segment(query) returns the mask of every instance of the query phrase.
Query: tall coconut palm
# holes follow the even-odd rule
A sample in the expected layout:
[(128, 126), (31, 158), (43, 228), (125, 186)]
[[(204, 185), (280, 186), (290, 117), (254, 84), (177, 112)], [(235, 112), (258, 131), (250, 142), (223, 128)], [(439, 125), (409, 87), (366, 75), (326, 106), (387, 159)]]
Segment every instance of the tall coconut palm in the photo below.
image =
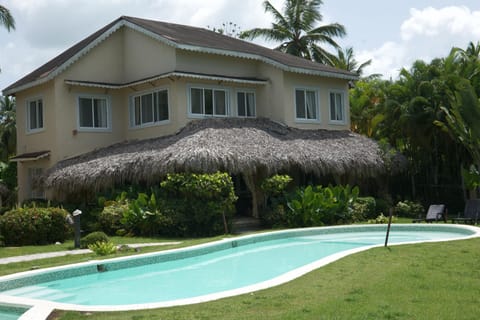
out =
[(0, 96), (0, 161), (8, 161), (9, 156), (15, 153), (16, 149), (16, 106), (14, 98)]
[(335, 41), (333, 37), (342, 37), (347, 34), (343, 25), (336, 23), (318, 26), (323, 18), (319, 10), (323, 2), (320, 0), (286, 0), (282, 13), (278, 10), (268, 1), (263, 2), (264, 9), (273, 15), (274, 21), (270, 28), (256, 28), (242, 32), (239, 38), (246, 39), (252, 39), (261, 37), (267, 40), (271, 40), (282, 43), (274, 49), (290, 54), (323, 63), (331, 64), (333, 55), (319, 45), (325, 43), (337, 49), (340, 47)]
[[(362, 63), (360, 63), (355, 59), (355, 55), (352, 47), (348, 47), (344, 50), (340, 49), (337, 50), (337, 55), (332, 57), (332, 66), (352, 72), (362, 76), (365, 67), (369, 66), (373, 60), (370, 59)], [(373, 74), (366, 77), (370, 79), (378, 78), (382, 75), (379, 74)]]
[(8, 31), (14, 30), (15, 28), (15, 21), (9, 10), (5, 7), (1, 5), (0, 6), (0, 25), (3, 25), (7, 30)]

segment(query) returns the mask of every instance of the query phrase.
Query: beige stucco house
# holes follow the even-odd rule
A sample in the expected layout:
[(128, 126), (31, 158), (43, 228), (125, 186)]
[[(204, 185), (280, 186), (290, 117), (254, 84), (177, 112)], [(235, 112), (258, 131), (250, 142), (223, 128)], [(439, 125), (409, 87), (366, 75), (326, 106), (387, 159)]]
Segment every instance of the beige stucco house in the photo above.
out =
[(349, 130), (348, 83), (358, 77), (354, 74), (302, 59), (204, 29), (130, 17), (120, 17), (18, 81), (3, 90), (4, 95), (15, 95), (17, 108), (17, 156), (11, 160), (18, 162), (19, 200), (49, 196), (49, 191), (32, 187), (34, 179), (60, 162), (118, 143), (172, 135), (192, 120), (206, 118), (266, 118), (289, 127), (312, 130), (323, 129), (341, 131)]

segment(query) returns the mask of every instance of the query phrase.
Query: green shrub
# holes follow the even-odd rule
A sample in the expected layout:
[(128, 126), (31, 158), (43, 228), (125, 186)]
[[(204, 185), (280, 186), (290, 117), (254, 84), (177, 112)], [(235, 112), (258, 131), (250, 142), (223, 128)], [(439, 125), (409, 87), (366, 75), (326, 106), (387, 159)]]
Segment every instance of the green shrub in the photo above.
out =
[(93, 232), (80, 239), (80, 247), (82, 248), (86, 248), (90, 245), (100, 242), (109, 242), (109, 238), (108, 237), (104, 232), (98, 231), (97, 232)]
[(109, 202), (105, 202), (105, 206), (101, 212), (98, 217), (98, 222), (102, 230), (106, 233), (110, 235), (116, 235), (119, 230), (124, 229), (124, 225), (121, 222), (125, 212), (128, 210), (128, 203), (117, 202), (115, 201), (111, 201)]
[(371, 197), (358, 197), (354, 203), (353, 204), (353, 221), (357, 222), (360, 221), (364, 221), (369, 219), (373, 219), (377, 216), (376, 209), (376, 202), (375, 198)]
[(37, 207), (25, 208), (20, 207), (10, 210), (0, 217), (0, 233), (4, 238), (5, 245), (31, 245), (46, 244), (58, 242), (63, 242), (70, 235), (72, 230), (66, 221), (67, 211), (63, 209), (54, 207), (44, 208), (35, 208)]
[(265, 204), (264, 208), (260, 213), (260, 218), (264, 226), (271, 227), (278, 227), (287, 225), (286, 218), (286, 211), (288, 199), (287, 189), (292, 180), (291, 176), (285, 175), (275, 175), (266, 179), (261, 183), (261, 188), (265, 196)]
[(223, 215), (228, 221), (234, 211), (234, 204), (237, 199), (235, 195), (232, 179), (227, 173), (217, 173), (211, 174), (195, 174), (191, 173), (169, 174), (161, 184), (161, 189), (165, 206), (164, 216), (171, 218), (175, 228), (169, 228), (170, 235), (187, 236), (206, 236), (220, 234), (224, 231)]
[(342, 223), (347, 223), (353, 220), (352, 215), (352, 206), (358, 196), (359, 190), (357, 186), (353, 188), (348, 185), (346, 186), (330, 186), (326, 187), (318, 186), (313, 187), (309, 186), (297, 189), (295, 196), (287, 203), (290, 210), (287, 214), (287, 222), (289, 227), (303, 227), (327, 225)]
[(106, 241), (99, 241), (88, 245), (88, 248), (98, 255), (103, 256), (113, 254), (117, 252), (117, 248), (112, 242)]
[[(382, 198), (377, 198), (375, 199), (376, 203), (376, 214), (378, 215), (383, 213), (388, 215), (389, 211), (392, 207), (392, 203), (390, 200)], [(371, 217), (374, 218), (376, 217)]]
[(288, 175), (274, 175), (274, 176), (267, 178), (262, 182), (261, 187), (261, 188), (265, 194), (265, 195), (272, 196), (276, 196), (284, 194), (292, 180), (292, 178)]
[[(371, 224), (387, 224), (389, 219), (389, 217), (388, 216), (384, 216), (382, 212), (381, 214), (374, 219), (372, 219), (368, 220), (368, 223)], [(392, 216), (392, 222), (394, 222), (397, 220), (395, 216)]]
[(417, 202), (409, 201), (410, 200), (406, 200), (404, 201), (400, 201), (396, 204), (395, 208), (395, 212), (398, 216), (412, 218), (416, 218), (420, 217), (424, 215), (424, 209), (423, 205)]

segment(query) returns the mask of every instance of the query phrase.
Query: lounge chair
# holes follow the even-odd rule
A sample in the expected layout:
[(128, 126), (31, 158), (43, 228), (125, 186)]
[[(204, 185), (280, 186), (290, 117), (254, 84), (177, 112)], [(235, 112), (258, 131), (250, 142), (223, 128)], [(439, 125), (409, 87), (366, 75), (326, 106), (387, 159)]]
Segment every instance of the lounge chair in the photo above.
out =
[(476, 224), (479, 220), (480, 222), (480, 199), (471, 199), (466, 202), (463, 214), (463, 216), (459, 213), (458, 217), (452, 219), (452, 223), (469, 223)]
[(425, 218), (412, 219), (414, 223), (419, 222), (437, 222), (441, 220), (442, 220), (447, 223), (447, 210), (445, 205), (443, 204), (434, 204), (430, 205), (426, 215)]

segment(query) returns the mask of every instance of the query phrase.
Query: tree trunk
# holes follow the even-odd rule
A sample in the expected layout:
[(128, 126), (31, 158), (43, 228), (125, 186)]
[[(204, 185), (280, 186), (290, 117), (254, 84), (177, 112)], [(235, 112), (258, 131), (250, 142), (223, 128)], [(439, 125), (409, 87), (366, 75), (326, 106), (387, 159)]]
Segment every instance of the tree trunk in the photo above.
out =
[(256, 218), (259, 218), (258, 207), (257, 190), (255, 180), (256, 180), (254, 175), (252, 174), (243, 174), (243, 178), (244, 180), (246, 185), (250, 191), (252, 196), (252, 216)]

